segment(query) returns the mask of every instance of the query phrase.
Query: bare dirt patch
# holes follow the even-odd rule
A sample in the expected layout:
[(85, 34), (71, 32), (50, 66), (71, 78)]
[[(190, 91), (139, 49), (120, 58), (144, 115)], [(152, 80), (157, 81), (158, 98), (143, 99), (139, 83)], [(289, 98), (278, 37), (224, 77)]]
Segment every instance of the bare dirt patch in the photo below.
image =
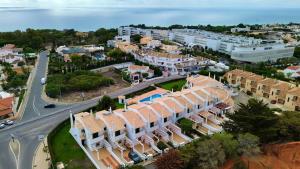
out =
[[(264, 147), (264, 154), (257, 156), (249, 158), (242, 158), (246, 165), (250, 169), (300, 169), (300, 142), (290, 142), (292, 143), (268, 145)], [(227, 162), (222, 169), (231, 169), (234, 163), (231, 160)]]
[(129, 87), (130, 85), (129, 83), (123, 80), (122, 79), (121, 75), (118, 74), (113, 71), (107, 71), (109, 72), (100, 73), (104, 76), (110, 78), (114, 80), (115, 84), (108, 87), (102, 87), (97, 89), (84, 92), (79, 91), (66, 94), (63, 94), (61, 98), (57, 101), (62, 102), (69, 103), (78, 102), (91, 99), (109, 93), (119, 90), (123, 88)]

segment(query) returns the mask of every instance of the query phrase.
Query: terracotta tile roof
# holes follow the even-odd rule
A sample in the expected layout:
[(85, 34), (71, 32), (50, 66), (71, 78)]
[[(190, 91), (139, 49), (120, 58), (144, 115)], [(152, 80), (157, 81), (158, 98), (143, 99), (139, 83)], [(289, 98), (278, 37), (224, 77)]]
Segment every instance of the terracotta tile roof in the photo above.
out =
[(101, 111), (96, 113), (96, 117), (100, 117), (105, 121), (109, 128), (114, 129), (114, 131), (122, 130), (125, 129), (125, 123), (123, 119), (115, 114), (116, 113), (110, 113), (107, 111)]
[(125, 111), (123, 110), (125, 109), (117, 109), (119, 110), (114, 110), (117, 112), (123, 115), (130, 124), (131, 125), (136, 128), (141, 128), (145, 126), (145, 125), (142, 119), (134, 112), (129, 110)]
[(144, 117), (144, 120), (145, 118), (148, 122), (150, 118), (150, 122), (154, 122), (158, 120), (158, 118), (153, 111), (149, 108), (148, 107), (147, 105), (143, 103), (138, 103), (140, 104), (135, 104), (128, 107), (129, 109), (133, 109), (137, 111), (137, 113), (138, 113)]
[(1, 99), (0, 102), (0, 116), (8, 115), (9, 114), (13, 112), (12, 107), (12, 105), (14, 97), (7, 97), (9, 98)]
[(186, 106), (191, 109), (192, 107), (193, 109), (193, 105), (186, 99), (182, 96), (181, 97), (181, 92), (176, 92), (172, 94), (172, 97), (178, 101), (181, 105), (185, 107)]
[(267, 78), (257, 83), (262, 84), (268, 86), (272, 86), (277, 84), (277, 80), (269, 78)]
[(254, 74), (252, 74), (252, 75), (247, 77), (247, 80), (249, 80), (253, 81), (258, 82), (264, 79), (263, 76), (258, 75)]
[(103, 121), (99, 119), (95, 119), (95, 116), (90, 114), (91, 113), (84, 112), (82, 113), (77, 114), (76, 113), (75, 118), (80, 118), (86, 128), (90, 130), (92, 133), (99, 132), (104, 130), (105, 125)]
[(291, 89), (288, 91), (288, 94), (292, 94), (291, 95), (300, 97), (300, 87), (295, 87)]
[(300, 66), (290, 66), (285, 69), (296, 70), (300, 69)]
[(157, 99), (156, 100), (155, 102), (161, 102), (165, 103), (165, 105), (169, 107), (169, 108), (173, 110), (177, 113), (180, 113), (184, 111), (184, 109), (179, 105), (170, 97), (166, 97)]
[(153, 103), (150, 105), (153, 109), (159, 113), (160, 113), (163, 118), (168, 117), (169, 117), (173, 114), (172, 113), (168, 111), (170, 110), (166, 110), (168, 109), (166, 108), (159, 103), (155, 102), (156, 103)]

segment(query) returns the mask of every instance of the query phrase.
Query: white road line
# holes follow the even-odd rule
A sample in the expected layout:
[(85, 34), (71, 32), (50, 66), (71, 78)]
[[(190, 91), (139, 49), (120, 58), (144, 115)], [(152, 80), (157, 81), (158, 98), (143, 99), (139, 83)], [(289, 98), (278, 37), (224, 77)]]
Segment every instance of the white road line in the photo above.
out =
[(20, 151), (21, 150), (20, 147), (21, 149), (19, 141), (15, 140), (17, 143), (19, 148), (18, 149), (18, 156), (17, 158), (15, 153), (16, 152), (14, 152), (10, 142), (9, 143), (9, 147), (15, 159), (16, 163), (16, 168), (19, 169), (19, 165)]
[(34, 95), (33, 102), (33, 106), (34, 112), (38, 114), (39, 117), (40, 115), (40, 113), (37, 109), (35, 105), (35, 97)]

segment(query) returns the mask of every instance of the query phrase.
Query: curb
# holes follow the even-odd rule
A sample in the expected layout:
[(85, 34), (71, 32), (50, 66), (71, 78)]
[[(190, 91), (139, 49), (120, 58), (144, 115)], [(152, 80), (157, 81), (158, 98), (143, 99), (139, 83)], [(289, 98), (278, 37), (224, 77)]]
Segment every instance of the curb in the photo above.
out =
[[(34, 152), (33, 158), (32, 161), (32, 169), (36, 169), (35, 168), (34, 164), (36, 156), (38, 151), (41, 147), (42, 145), (43, 147), (43, 143), (44, 141), (48, 142), (46, 141), (48, 136), (44, 136), (46, 137), (40, 142), (39, 143)], [(49, 152), (49, 157), (51, 162), (51, 156)], [(48, 148), (49, 150), (49, 147)]]

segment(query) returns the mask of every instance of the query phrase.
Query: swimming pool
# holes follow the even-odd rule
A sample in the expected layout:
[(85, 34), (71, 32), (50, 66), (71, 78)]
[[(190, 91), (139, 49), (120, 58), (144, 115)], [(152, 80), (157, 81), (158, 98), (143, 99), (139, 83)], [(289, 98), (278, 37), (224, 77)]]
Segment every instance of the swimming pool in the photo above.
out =
[(161, 98), (163, 96), (160, 94), (155, 94), (153, 95), (140, 100), (140, 102), (144, 102), (151, 101), (157, 98)]

